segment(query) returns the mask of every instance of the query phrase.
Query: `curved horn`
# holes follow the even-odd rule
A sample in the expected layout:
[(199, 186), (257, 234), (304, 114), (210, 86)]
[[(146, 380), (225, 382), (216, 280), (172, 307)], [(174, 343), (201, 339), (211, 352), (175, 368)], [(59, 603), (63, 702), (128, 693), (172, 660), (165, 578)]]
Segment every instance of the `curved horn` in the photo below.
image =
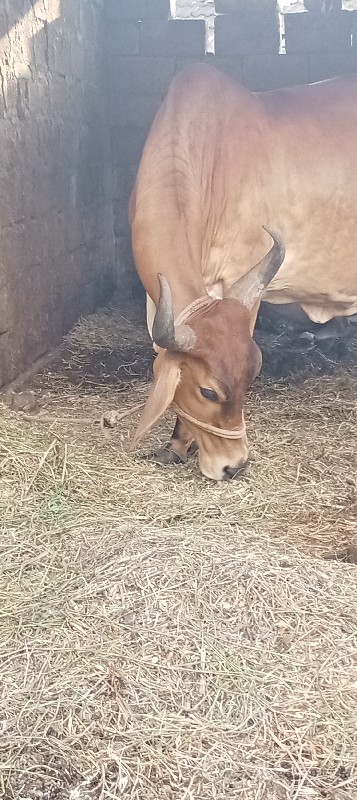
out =
[(170, 287), (166, 278), (162, 275), (158, 273), (158, 278), (160, 286), (160, 295), (154, 320), (152, 330), (152, 336), (155, 343), (159, 346), (170, 350), (175, 341), (175, 335), (174, 318), (171, 293)]
[(237, 299), (250, 310), (262, 294), (266, 287), (274, 277), (283, 263), (285, 256), (285, 247), (282, 239), (279, 233), (262, 226), (265, 231), (270, 235), (274, 243), (272, 247), (260, 262), (256, 265), (245, 275), (238, 280), (231, 288), (229, 295)]
[(175, 328), (172, 300), (170, 287), (168, 281), (162, 274), (158, 274), (158, 278), (160, 285), (160, 296), (153, 324), (152, 333), (153, 340), (159, 347), (176, 352), (183, 352), (191, 350), (194, 346), (195, 342), (195, 335), (192, 329), (187, 325), (183, 324)]
[(258, 266), (262, 275), (264, 283), (264, 288), (269, 284), (280, 268), (284, 260), (286, 252), (285, 246), (282, 238), (279, 233), (264, 226), (261, 227), (270, 235), (274, 242), (273, 246), (266, 256), (262, 260)]

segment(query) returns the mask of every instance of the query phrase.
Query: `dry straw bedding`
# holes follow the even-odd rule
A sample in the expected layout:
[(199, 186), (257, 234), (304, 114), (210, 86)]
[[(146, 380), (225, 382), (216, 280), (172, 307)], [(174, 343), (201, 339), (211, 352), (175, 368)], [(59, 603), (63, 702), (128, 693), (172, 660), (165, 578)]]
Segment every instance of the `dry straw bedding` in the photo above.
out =
[[(126, 452), (138, 415), (126, 415), (111, 429), (97, 424), (104, 412), (122, 413), (146, 399), (151, 356), (146, 336), (136, 319), (113, 309), (81, 322), (66, 341), (62, 361), (32, 382), (42, 412), (31, 420), (2, 406), (0, 445), (0, 558), (1, 714), (0, 729), (1, 797), (19, 800), (74, 800), (128, 798), (135, 800), (234, 800), (355, 800), (357, 796), (357, 568), (353, 557), (356, 534), (356, 368), (349, 363), (335, 368), (333, 374), (294, 380), (259, 379), (248, 400), (247, 423), (257, 459), (243, 479), (218, 486), (200, 476), (194, 459), (185, 467), (160, 468)], [(167, 439), (170, 416), (142, 450)]]

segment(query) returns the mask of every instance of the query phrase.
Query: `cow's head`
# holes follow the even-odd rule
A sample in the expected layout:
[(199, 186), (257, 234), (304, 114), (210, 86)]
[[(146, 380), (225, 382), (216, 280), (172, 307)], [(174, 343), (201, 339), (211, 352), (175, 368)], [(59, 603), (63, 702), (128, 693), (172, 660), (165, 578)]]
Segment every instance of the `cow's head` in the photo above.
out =
[(154, 383), (134, 437), (133, 449), (171, 404), (198, 444), (200, 469), (204, 475), (215, 480), (221, 480), (233, 477), (243, 468), (248, 458), (248, 449), (244, 423), (243, 408), (247, 389), (261, 369), (261, 352), (252, 337), (255, 320), (255, 310), (265, 288), (275, 275), (284, 260), (285, 250), (279, 235), (268, 230), (274, 241), (273, 247), (263, 259), (232, 287), (230, 296), (218, 301), (208, 296), (195, 302), (174, 322), (170, 287), (166, 279), (160, 274), (160, 298), (157, 308), (152, 333), (154, 341), (160, 349), (154, 363)]

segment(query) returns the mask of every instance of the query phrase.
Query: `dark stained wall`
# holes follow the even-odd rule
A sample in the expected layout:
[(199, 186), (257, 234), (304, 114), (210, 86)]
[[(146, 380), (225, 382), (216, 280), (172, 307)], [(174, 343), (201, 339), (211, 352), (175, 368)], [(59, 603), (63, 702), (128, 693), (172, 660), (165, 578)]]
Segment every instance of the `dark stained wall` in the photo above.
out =
[(7, 383), (55, 344), (81, 314), (89, 312), (109, 294), (114, 282), (114, 248), (110, 135), (107, 119), (103, 0), (2, 0), (0, 7), (0, 385)]

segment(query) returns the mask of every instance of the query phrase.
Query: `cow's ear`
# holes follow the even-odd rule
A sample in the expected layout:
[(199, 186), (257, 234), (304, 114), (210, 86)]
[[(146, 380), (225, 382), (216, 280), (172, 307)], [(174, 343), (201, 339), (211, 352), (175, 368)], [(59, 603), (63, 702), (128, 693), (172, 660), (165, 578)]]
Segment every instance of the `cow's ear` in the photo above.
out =
[(176, 390), (181, 378), (181, 372), (179, 360), (167, 352), (160, 352), (156, 359), (155, 366), (155, 380), (150, 392), (131, 445), (130, 451), (134, 450), (140, 441), (150, 430), (170, 405), (173, 401)]
[(264, 291), (279, 270), (285, 258), (285, 246), (279, 234), (266, 228), (263, 228), (269, 233), (272, 238), (274, 243), (271, 249), (261, 261), (257, 264), (246, 274), (241, 277), (230, 289), (227, 296), (233, 297), (239, 300), (250, 312), (262, 296)]

